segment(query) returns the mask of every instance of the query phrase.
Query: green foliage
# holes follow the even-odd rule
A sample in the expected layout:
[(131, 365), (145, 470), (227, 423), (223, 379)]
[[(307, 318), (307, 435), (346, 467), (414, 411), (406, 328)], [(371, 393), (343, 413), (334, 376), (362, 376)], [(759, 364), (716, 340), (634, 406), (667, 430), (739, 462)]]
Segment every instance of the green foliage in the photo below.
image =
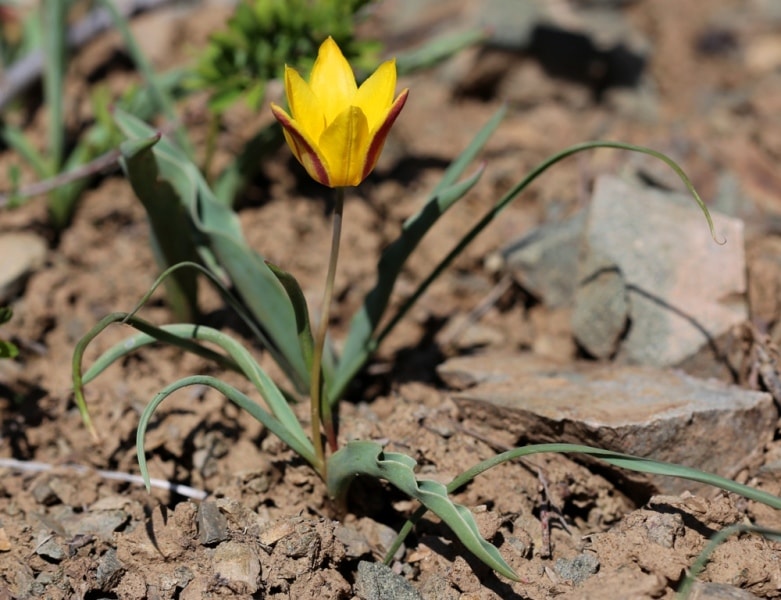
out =
[[(110, 107), (122, 107), (143, 119), (150, 119), (161, 109), (169, 109), (169, 115), (173, 118), (173, 101), (181, 92), (182, 72), (173, 72), (161, 78), (153, 74), (143, 55), (134, 44), (126, 24), (111, 0), (98, 0), (109, 12), (119, 30), (124, 34), (131, 53), (139, 69), (146, 75), (147, 85), (130, 87), (119, 99), (110, 97), (106, 88), (98, 86), (93, 90), (91, 97), (95, 121), (82, 132), (72, 145), (69, 140), (63, 111), (65, 74), (67, 67), (66, 37), (68, 24), (68, 11), (73, 3), (69, 0), (43, 0), (42, 10), (30, 21), (29, 32), (25, 39), (37, 39), (44, 53), (43, 83), (48, 127), (48, 143), (43, 151), (36, 149), (21, 129), (7, 124), (0, 129), (0, 136), (34, 171), (39, 178), (45, 180), (66, 179), (48, 192), (48, 205), (51, 224), (58, 229), (64, 229), (70, 222), (80, 197), (97, 173), (89, 167), (91, 163), (117, 146), (122, 141), (122, 135), (110, 115)], [(12, 205), (20, 202), (18, 177), (12, 177), (13, 188), (9, 191)], [(33, 49), (28, 42), (25, 46), (28, 52)], [(62, 177), (68, 174), (75, 174), (72, 178)]]
[(377, 43), (358, 40), (354, 37), (355, 14), (371, 0), (241, 0), (225, 29), (212, 35), (208, 44), (196, 67), (192, 85), (195, 89), (207, 89), (210, 93), (210, 108), (218, 114), (242, 97), (253, 109), (259, 107), (264, 97), (268, 80), (282, 77), (285, 64), (302, 69), (309, 68), (320, 44), (327, 36), (331, 35), (349, 59), (359, 66), (374, 64), (379, 47)]
[[(8, 341), (0, 339), (0, 359), (5, 358), (15, 358), (18, 354), (18, 348), (12, 343)], [(9, 321), (12, 317), (13, 313), (11, 308), (7, 307), (0, 307), (0, 325), (1, 325)]]

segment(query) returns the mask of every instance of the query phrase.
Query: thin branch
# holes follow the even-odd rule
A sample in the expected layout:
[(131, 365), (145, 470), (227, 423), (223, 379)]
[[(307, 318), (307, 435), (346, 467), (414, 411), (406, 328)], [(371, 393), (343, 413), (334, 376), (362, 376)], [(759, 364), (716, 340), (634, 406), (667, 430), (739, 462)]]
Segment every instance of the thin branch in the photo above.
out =
[(9, 192), (0, 192), (0, 208), (4, 208), (12, 199), (17, 200), (24, 199), (39, 195), (46, 194), (61, 186), (71, 183), (80, 179), (98, 174), (117, 165), (121, 154), (119, 150), (115, 149), (108, 152), (83, 165), (77, 167), (69, 171), (61, 173), (49, 179), (27, 185), (18, 190)]
[[(102, 478), (132, 483), (141, 485), (145, 485), (143, 478), (139, 475), (135, 475), (121, 472), (104, 470), (95, 470), (86, 466), (74, 464), (57, 465), (57, 467), (70, 469), (78, 473), (96, 472)], [(182, 496), (198, 500), (203, 500), (208, 496), (208, 492), (185, 485), (160, 479), (152, 479), (150, 481), (152, 487), (173, 492)], [(33, 461), (23, 461), (7, 458), (0, 458), (0, 468), (6, 468), (24, 472), (44, 472), (53, 470), (55, 466), (50, 464)]]

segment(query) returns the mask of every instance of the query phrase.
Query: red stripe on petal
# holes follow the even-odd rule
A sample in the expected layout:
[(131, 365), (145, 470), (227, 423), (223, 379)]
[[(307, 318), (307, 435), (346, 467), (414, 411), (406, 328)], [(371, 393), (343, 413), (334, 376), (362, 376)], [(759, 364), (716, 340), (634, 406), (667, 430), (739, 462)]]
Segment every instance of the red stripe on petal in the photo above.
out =
[(286, 139), (293, 153), (297, 159), (304, 167), (312, 178), (318, 182), (329, 187), (333, 187), (330, 182), (330, 177), (326, 162), (315, 146), (292, 118), (278, 106), (272, 103), (271, 108), (273, 114), (282, 126), (286, 134)]
[(392, 105), (384, 121), (374, 134), (370, 142), (363, 168), (361, 180), (365, 179), (375, 167), (384, 146), (388, 133), (405, 104), (410, 90), (404, 89)]

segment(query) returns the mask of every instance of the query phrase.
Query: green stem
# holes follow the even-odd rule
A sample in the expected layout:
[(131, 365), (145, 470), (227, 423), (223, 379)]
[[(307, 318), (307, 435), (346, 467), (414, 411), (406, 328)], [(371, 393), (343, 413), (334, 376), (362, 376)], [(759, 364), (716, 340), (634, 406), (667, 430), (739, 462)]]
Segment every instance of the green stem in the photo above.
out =
[(333, 222), (332, 242), (327, 275), (321, 311), (321, 318), (316, 332), (310, 379), (311, 418), (313, 442), (317, 457), (322, 467), (321, 477), (326, 478), (326, 465), (323, 446), (320, 432), (321, 414), (323, 419), (328, 441), (332, 451), (337, 449), (334, 425), (330, 404), (323, 396), (323, 387), (321, 383), (321, 369), (323, 353), (328, 327), (341, 235), (344, 199), (344, 188), (338, 186), (335, 190), (335, 204)]

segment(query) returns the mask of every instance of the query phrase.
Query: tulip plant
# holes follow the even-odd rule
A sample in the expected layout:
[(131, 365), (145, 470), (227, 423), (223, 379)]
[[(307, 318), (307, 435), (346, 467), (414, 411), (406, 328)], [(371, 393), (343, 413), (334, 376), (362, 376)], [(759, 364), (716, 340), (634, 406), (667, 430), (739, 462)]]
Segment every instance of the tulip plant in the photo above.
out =
[[(117, 111), (115, 119), (128, 138), (121, 147), (123, 169), (148, 213), (155, 249), (171, 266), (158, 281), (183, 268), (204, 273), (221, 291), (286, 373), (292, 388), (285, 391), (266, 374), (246, 348), (224, 332), (202, 325), (183, 323), (156, 326), (130, 313), (112, 313), (95, 326), (78, 344), (73, 358), (74, 395), (87, 425), (91, 428), (82, 386), (97, 376), (110, 364), (142, 346), (160, 341), (181, 347), (246, 376), (264, 400), (264, 406), (218, 378), (204, 375), (185, 377), (163, 388), (143, 411), (137, 433), (137, 451), (141, 474), (149, 482), (143, 445), (146, 428), (157, 406), (172, 393), (189, 385), (211, 386), (250, 414), (309, 463), (325, 482), (330, 496), (343, 503), (350, 483), (358, 474), (383, 479), (420, 502), (421, 508), (400, 534), (397, 544), (426, 509), (435, 512), (453, 531), (466, 548), (505, 577), (518, 578), (495, 546), (482, 538), (470, 510), (452, 501), (450, 494), (496, 464), (535, 452), (574, 452), (588, 454), (624, 468), (682, 477), (715, 485), (781, 509), (781, 499), (722, 478), (686, 468), (583, 446), (551, 444), (518, 448), (473, 467), (448, 486), (415, 476), (416, 461), (407, 455), (386, 451), (377, 441), (361, 440), (339, 444), (337, 405), (350, 381), (426, 288), (456, 257), (529, 183), (555, 163), (575, 153), (597, 147), (623, 148), (649, 154), (667, 163), (685, 182), (714, 232), (708, 211), (679, 167), (668, 158), (650, 149), (613, 142), (591, 142), (570, 147), (541, 163), (510, 191), (485, 215), (380, 329), (398, 273), (419, 242), (438, 218), (477, 182), (483, 167), (462, 181), (458, 180), (500, 122), (502, 113), (496, 115), (452, 164), (421, 209), (404, 223), (398, 239), (384, 250), (378, 262), (377, 281), (353, 319), (340, 356), (325, 342), (338, 255), (345, 187), (359, 185), (374, 168), (389, 131), (408, 98), (408, 89), (396, 95), (396, 67), (393, 59), (382, 64), (360, 87), (337, 44), (330, 37), (323, 42), (307, 82), (294, 68), (285, 69), (285, 86), (289, 111), (272, 104), (271, 108), (295, 157), (314, 180), (336, 191), (332, 244), (320, 320), (314, 332), (301, 288), (291, 273), (267, 262), (246, 242), (233, 209), (218, 200), (197, 168), (176, 145), (130, 115)], [(140, 332), (104, 352), (86, 372), (81, 372), (84, 349), (107, 325), (123, 321)], [(289, 404), (290, 395), (310, 397), (309, 434)], [(195, 236), (172, 234), (192, 230)]]

